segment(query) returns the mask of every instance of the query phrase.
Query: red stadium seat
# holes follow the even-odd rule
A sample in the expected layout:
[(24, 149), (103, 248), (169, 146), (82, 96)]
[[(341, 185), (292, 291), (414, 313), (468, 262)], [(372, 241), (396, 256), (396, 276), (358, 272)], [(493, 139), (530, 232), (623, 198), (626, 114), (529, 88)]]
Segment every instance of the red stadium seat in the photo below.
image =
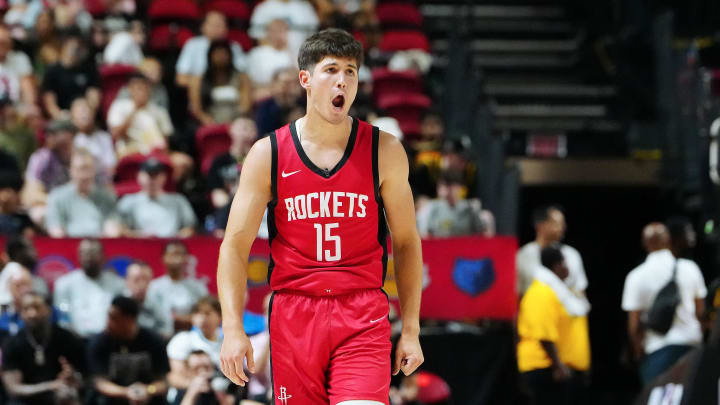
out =
[(156, 26), (152, 31), (148, 45), (151, 50), (158, 52), (162, 52), (181, 49), (186, 42), (194, 36), (193, 32), (188, 28), (175, 23)]
[(427, 96), (419, 93), (395, 93), (385, 95), (377, 101), (378, 107), (386, 111), (388, 115), (397, 119), (401, 129), (406, 137), (411, 137), (419, 133), (419, 127), (422, 113), (430, 107), (431, 101)]
[(230, 29), (228, 32), (228, 39), (239, 44), (243, 49), (246, 52), (250, 51), (254, 46), (254, 41), (247, 33), (244, 29)]
[(137, 181), (137, 176), (140, 171), (140, 167), (144, 161), (151, 157), (156, 158), (165, 165), (167, 178), (164, 188), (167, 191), (175, 191), (175, 186), (172, 179), (172, 169), (170, 157), (160, 152), (154, 152), (149, 155), (144, 155), (139, 153), (128, 155), (120, 159), (116, 167), (114, 179), (114, 186), (117, 196), (120, 197), (126, 194), (138, 192), (141, 188)]
[(416, 381), (418, 389), (418, 401), (424, 404), (433, 404), (450, 399), (450, 387), (442, 378), (435, 374), (425, 371), (419, 371), (416, 378)]
[(242, 0), (212, 0), (203, 7), (206, 14), (209, 11), (218, 11), (226, 16), (227, 20), (237, 20), (244, 21), (245, 23), (249, 22), (250, 16), (250, 12), (247, 5)]
[(148, 15), (151, 20), (199, 20), (202, 16), (201, 10), (199, 8), (193, 0), (154, 0), (151, 4), (148, 10)]
[(405, 71), (392, 71), (386, 68), (376, 68), (372, 70), (373, 96), (376, 101), (388, 94), (401, 93), (421, 93), (423, 88), (420, 76), (417, 72), (411, 70)]
[(95, 18), (102, 17), (106, 12), (106, 2), (102, 0), (84, 0), (83, 2), (85, 10)]
[(197, 157), (199, 160), (202, 173), (206, 175), (208, 173), (214, 159), (218, 156), (229, 151), (231, 140), (229, 133), (229, 124), (219, 124), (200, 128), (196, 133), (196, 149), (198, 153)]
[(404, 3), (392, 2), (379, 4), (376, 9), (376, 14), (381, 25), (384, 29), (393, 28), (420, 28), (422, 25), (422, 16), (416, 6), (410, 3)]
[(379, 46), (380, 50), (390, 52), (403, 50), (418, 49), (428, 52), (431, 51), (427, 37), (422, 32), (418, 31), (394, 30), (396, 31), (389, 31), (384, 34)]
[(103, 113), (103, 117), (106, 117), (109, 109), (121, 88), (125, 85), (130, 75), (137, 71), (136, 67), (131, 65), (113, 64), (115, 65), (106, 65), (100, 66), (99, 70), (102, 86), (102, 97), (101, 106)]

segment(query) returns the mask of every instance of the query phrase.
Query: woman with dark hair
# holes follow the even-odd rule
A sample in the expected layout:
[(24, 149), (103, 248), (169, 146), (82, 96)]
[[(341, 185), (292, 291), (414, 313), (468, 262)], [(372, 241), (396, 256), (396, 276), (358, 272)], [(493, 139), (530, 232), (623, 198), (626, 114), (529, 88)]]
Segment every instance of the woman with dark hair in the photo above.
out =
[(249, 112), (251, 107), (251, 85), (247, 75), (236, 70), (233, 65), (230, 43), (225, 40), (211, 42), (208, 52), (207, 70), (204, 75), (195, 77), (190, 81), (189, 92), (190, 110), (203, 125), (210, 125), (216, 123), (226, 123), (231, 121), (237, 114)]

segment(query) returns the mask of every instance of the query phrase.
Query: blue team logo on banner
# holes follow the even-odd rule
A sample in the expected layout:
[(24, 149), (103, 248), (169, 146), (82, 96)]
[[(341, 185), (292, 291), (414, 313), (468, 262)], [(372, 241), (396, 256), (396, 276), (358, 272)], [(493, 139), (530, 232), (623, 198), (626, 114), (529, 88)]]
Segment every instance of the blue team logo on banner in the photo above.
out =
[(475, 297), (491, 288), (495, 280), (495, 272), (492, 260), (488, 258), (484, 259), (467, 259), (457, 258), (453, 270), (453, 280), (458, 288), (462, 291), (474, 297)]

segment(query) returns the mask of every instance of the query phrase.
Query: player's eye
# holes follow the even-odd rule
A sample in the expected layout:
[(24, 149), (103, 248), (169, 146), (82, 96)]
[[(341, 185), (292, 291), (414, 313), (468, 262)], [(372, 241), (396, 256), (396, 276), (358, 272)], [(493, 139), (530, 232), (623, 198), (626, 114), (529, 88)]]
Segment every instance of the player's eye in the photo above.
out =
[(348, 69), (347, 72), (348, 75), (353, 76), (355, 73), (353, 69)]

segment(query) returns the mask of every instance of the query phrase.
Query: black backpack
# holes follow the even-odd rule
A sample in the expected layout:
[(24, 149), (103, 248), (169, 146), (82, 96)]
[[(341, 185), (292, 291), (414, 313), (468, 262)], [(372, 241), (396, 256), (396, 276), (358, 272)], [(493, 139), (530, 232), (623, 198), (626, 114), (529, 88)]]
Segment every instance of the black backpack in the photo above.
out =
[(671, 327), (674, 320), (677, 307), (680, 303), (680, 297), (678, 285), (675, 279), (678, 265), (678, 261), (676, 258), (671, 280), (659, 291), (654, 300), (652, 305), (647, 314), (646, 327), (664, 336)]

